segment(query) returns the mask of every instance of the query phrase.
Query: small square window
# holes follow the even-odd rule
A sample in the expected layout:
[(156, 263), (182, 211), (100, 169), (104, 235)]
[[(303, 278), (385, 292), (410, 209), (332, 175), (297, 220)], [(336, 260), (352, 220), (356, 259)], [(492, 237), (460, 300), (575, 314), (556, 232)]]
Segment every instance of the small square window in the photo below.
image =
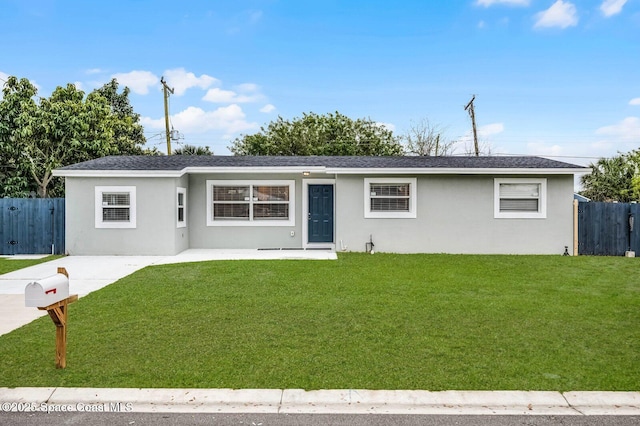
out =
[(546, 218), (546, 179), (519, 178), (505, 179), (507, 178), (494, 179), (494, 218)]
[(136, 188), (131, 186), (97, 186), (95, 189), (95, 228), (136, 228)]
[(416, 218), (417, 178), (364, 178), (365, 192), (365, 218)]

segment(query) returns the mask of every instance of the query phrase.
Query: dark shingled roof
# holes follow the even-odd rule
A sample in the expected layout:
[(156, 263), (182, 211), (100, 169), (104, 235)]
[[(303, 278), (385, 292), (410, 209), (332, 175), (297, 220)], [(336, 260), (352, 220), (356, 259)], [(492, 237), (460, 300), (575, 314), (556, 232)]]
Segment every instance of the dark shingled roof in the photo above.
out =
[(378, 169), (393, 168), (454, 168), (489, 169), (493, 168), (526, 169), (573, 169), (585, 167), (539, 157), (521, 156), (490, 156), (474, 157), (458, 156), (436, 157), (400, 156), (392, 157), (366, 156), (202, 156), (174, 155), (172, 156), (109, 156), (71, 165), (57, 169), (61, 171), (72, 170), (99, 171), (104, 170), (171, 171), (177, 171), (190, 167), (210, 167), (214, 168), (227, 167), (237, 168), (282, 167), (319, 167), (353, 169), (360, 168)]

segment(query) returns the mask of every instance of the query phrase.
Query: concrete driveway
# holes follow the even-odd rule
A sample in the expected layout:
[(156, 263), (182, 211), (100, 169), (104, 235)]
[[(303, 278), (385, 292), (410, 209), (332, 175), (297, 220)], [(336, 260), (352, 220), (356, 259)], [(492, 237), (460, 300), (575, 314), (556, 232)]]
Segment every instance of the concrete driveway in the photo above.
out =
[(174, 256), (68, 256), (5, 274), (0, 276), (0, 314), (0, 335), (5, 334), (30, 322), (47, 313), (36, 308), (25, 308), (24, 303), (24, 287), (31, 282), (56, 274), (58, 267), (65, 267), (69, 275), (70, 294), (77, 294), (81, 297), (91, 292), (102, 288), (146, 266), (177, 263), (216, 260), (245, 260), (286, 259), (329, 260), (337, 258), (335, 252), (314, 250), (217, 250), (191, 249)]

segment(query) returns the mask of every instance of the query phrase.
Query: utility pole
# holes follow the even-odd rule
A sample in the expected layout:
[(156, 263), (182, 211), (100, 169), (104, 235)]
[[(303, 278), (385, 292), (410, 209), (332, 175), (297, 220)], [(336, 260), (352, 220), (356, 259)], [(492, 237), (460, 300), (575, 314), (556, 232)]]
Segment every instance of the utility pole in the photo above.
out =
[(474, 107), (473, 103), (475, 99), (475, 95), (474, 94), (472, 98), (469, 102), (465, 107), (464, 109), (469, 112), (472, 122), (474, 141), (475, 155), (479, 157), (479, 146), (478, 142), (476, 126), (475, 117)]
[(160, 81), (163, 86), (164, 100), (165, 122), (166, 133), (167, 151), (167, 155), (171, 155), (171, 140), (169, 126), (169, 118), (168, 103), (169, 93), (174, 94), (174, 88), (169, 88), (162, 76)]

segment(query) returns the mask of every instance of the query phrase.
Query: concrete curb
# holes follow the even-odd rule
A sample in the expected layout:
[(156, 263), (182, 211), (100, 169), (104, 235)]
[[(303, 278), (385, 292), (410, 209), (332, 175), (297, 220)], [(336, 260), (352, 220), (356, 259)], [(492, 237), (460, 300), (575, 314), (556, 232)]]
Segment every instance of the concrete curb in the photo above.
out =
[(640, 392), (570, 392), (564, 393), (549, 391), (444, 391), (436, 392), (417, 390), (321, 390), (307, 391), (300, 389), (164, 389), (98, 388), (26, 388), (0, 388), (0, 411), (34, 411), (45, 412), (68, 411), (110, 412), (237, 413), (265, 413), (370, 414), (519, 415), (640, 415)]

